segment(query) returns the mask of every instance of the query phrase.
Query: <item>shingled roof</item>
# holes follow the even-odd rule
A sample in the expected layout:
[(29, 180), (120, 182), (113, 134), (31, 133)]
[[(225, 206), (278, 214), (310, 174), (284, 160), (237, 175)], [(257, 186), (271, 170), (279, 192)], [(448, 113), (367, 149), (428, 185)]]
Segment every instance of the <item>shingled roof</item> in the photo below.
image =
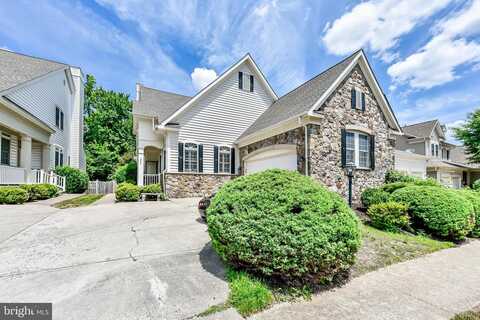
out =
[(434, 128), (438, 121), (439, 120), (431, 120), (424, 122), (405, 126), (402, 128), (405, 135), (421, 138), (429, 137)]
[(68, 65), (57, 62), (40, 58), (37, 58), (9, 51), (8, 50), (0, 49), (0, 92), (1, 92), (37, 78), (51, 72), (65, 68)]
[(242, 134), (241, 138), (296, 116), (299, 116), (309, 111), (313, 106), (350, 64), (354, 59), (359, 51), (357, 51), (345, 59), (316, 76), (278, 99)]
[(157, 117), (160, 122), (166, 119), (183, 106), (187, 102), (191, 99), (191, 97), (173, 93), (150, 88), (140, 85), (139, 91), (140, 97), (139, 101), (133, 101), (133, 113), (137, 115), (153, 116)]

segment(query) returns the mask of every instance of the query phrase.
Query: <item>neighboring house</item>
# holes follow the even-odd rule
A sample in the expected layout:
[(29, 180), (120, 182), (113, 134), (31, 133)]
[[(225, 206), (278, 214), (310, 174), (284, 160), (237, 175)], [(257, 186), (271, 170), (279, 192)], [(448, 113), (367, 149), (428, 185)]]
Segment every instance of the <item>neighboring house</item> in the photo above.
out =
[(18, 184), (30, 182), (38, 182), (40, 170), (45, 173), (60, 165), (69, 165), (76, 168), (85, 169), (85, 159), (83, 147), (83, 75), (80, 69), (61, 63), (25, 55), (4, 50), (0, 50), (0, 147), (1, 151), (0, 164), (0, 184)]
[(162, 181), (169, 197), (199, 196), (215, 191), (222, 183), (242, 174), (248, 174), (270, 168), (280, 168), (298, 171), (311, 176), (342, 195), (347, 196), (348, 182), (344, 168), (350, 161), (357, 166), (354, 179), (354, 200), (358, 201), (360, 192), (366, 187), (379, 185), (383, 182), (386, 171), (394, 168), (394, 135), (402, 134), (401, 129), (376, 79), (364, 53), (360, 50), (280, 98), (275, 93), (253, 60), (248, 54), (193, 97), (165, 92), (137, 85), (137, 96), (133, 106), (134, 128), (137, 140), (138, 183), (142, 185)]
[(464, 149), (447, 142), (445, 137), (446, 127), (440, 124), (439, 120), (433, 120), (402, 127), (404, 135), (397, 137), (396, 149), (395, 169), (413, 176), (433, 178), (446, 186), (454, 188), (460, 188), (473, 182), (472, 178), (475, 179), (477, 170), (474, 165), (468, 164), (464, 153)]

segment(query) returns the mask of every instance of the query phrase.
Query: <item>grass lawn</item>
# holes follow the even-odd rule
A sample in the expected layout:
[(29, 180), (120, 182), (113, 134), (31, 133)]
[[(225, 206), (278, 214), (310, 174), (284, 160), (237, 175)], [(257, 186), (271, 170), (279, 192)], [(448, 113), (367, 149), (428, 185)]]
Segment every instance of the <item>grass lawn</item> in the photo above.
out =
[(62, 209), (80, 207), (89, 205), (103, 197), (103, 195), (95, 195), (91, 194), (93, 195), (84, 195), (67, 200), (54, 204), (51, 206)]
[(454, 316), (451, 320), (480, 320), (480, 310), (475, 310), (477, 311), (468, 311), (460, 313)]
[[(371, 271), (379, 269), (395, 263), (401, 262), (443, 249), (454, 247), (454, 243), (439, 241), (423, 236), (386, 232), (361, 224), (362, 245), (357, 254), (357, 260), (351, 271), (351, 276), (356, 277)], [(203, 316), (222, 311), (233, 306), (243, 317), (265, 309), (275, 302), (286, 301), (292, 301), (300, 299), (309, 299), (314, 290), (308, 287), (298, 288), (275, 286), (242, 271), (237, 271), (229, 269), (226, 274), (230, 289), (230, 294), (227, 302), (210, 307), (198, 316)], [(480, 320), (480, 318), (455, 318), (455, 320)]]

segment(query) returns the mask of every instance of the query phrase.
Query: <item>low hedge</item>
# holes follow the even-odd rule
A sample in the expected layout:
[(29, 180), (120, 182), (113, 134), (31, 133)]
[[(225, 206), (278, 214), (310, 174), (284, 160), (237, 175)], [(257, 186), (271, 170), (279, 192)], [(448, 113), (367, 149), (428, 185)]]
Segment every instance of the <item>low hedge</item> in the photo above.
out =
[(469, 189), (461, 189), (456, 191), (461, 195), (465, 197), (472, 205), (474, 209), (475, 215), (475, 225), (470, 234), (470, 236), (478, 238), (480, 238), (480, 193)]
[(129, 183), (122, 183), (117, 186), (115, 193), (116, 199), (116, 200), (121, 202), (138, 201), (138, 200), (140, 196), (140, 187), (136, 185)]
[(64, 190), (68, 193), (84, 193), (88, 186), (89, 179), (88, 175), (84, 172), (78, 169), (67, 166), (63, 166), (55, 168), (55, 173), (61, 176), (65, 176), (66, 190)]
[(480, 191), (480, 179), (477, 179), (472, 185), (472, 189), (476, 191)]
[(148, 185), (141, 187), (141, 193), (162, 193), (162, 186), (159, 184), (151, 184), (149, 185)]
[(17, 187), (0, 187), (0, 204), (21, 204), (27, 201), (29, 197), (28, 192), (25, 190), (21, 188)]
[(353, 263), (360, 244), (360, 235), (358, 219), (342, 198), (314, 181), (310, 178), (291, 171), (273, 169), (238, 178), (223, 185), (216, 194), (207, 210), (208, 231), (211, 238), (213, 247), (223, 260), (236, 267), (246, 269), (265, 276), (271, 276), (286, 281), (322, 283), (331, 280), (348, 270)]
[(26, 185), (21, 185), (20, 188), (21, 188), (28, 192), (28, 201), (42, 200), (51, 198), (57, 196), (59, 192), (59, 188), (54, 185), (50, 184), (24, 184)]
[(454, 190), (441, 187), (431, 186), (420, 186), (410, 185), (392, 192), (391, 200), (405, 204), (409, 207), (408, 211), (415, 229), (424, 229), (436, 236), (448, 239), (457, 240), (462, 240), (472, 231), (475, 222), (474, 215), (474, 210), (472, 204)]
[(418, 178), (411, 176), (409, 176), (401, 172), (394, 170), (388, 170), (385, 176), (385, 182), (386, 184), (400, 182), (408, 183), (412, 183), (417, 180), (418, 180)]
[(380, 188), (367, 188), (362, 192), (361, 197), (361, 199), (362, 203), (365, 208), (369, 208), (372, 205), (382, 203), (388, 201), (390, 194)]
[(389, 202), (374, 204), (368, 208), (367, 214), (371, 220), (371, 225), (378, 229), (392, 232), (396, 232), (402, 229), (409, 229), (410, 219), (407, 212), (408, 206), (404, 204), (390, 201)]

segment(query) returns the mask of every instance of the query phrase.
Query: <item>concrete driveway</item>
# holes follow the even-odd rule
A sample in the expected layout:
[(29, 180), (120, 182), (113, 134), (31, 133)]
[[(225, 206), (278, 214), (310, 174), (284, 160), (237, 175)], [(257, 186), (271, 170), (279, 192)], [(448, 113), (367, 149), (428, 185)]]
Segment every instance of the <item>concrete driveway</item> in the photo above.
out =
[(2, 236), (0, 240), (0, 302), (53, 302), (53, 319), (182, 319), (191, 317), (210, 306), (225, 301), (228, 294), (228, 286), (224, 280), (224, 268), (209, 245), (209, 239), (205, 225), (198, 220), (195, 198), (162, 202), (102, 204), (83, 208), (59, 210), (43, 204), (29, 204), (21, 206), (0, 206), (0, 221)]

